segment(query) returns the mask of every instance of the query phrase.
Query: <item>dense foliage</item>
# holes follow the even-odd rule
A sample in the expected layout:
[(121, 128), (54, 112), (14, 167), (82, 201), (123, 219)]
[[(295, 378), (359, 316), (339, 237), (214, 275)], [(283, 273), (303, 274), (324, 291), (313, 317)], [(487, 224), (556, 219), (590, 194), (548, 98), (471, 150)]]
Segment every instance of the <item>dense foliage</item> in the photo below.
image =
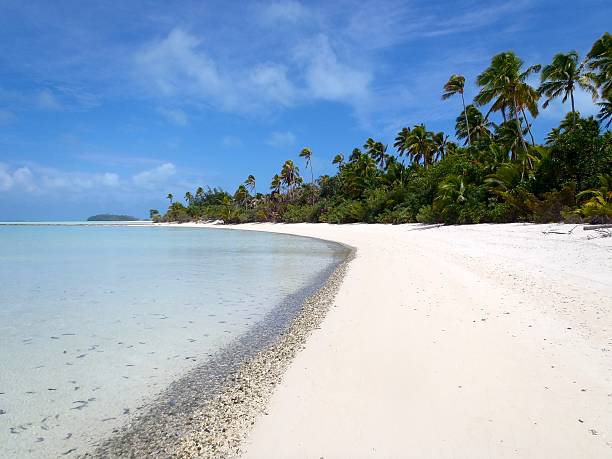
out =
[[(480, 90), (473, 103), (466, 106), (464, 96), (465, 77), (453, 74), (443, 89), (443, 100), (461, 95), (461, 111), (457, 117), (455, 135), (462, 145), (449, 141), (446, 133), (429, 131), (424, 124), (403, 128), (397, 135), (391, 153), (386, 145), (371, 138), (360, 148), (355, 148), (347, 158), (339, 153), (333, 160), (338, 173), (315, 179), (312, 172), (312, 151), (305, 147), (299, 154), (307, 172), (305, 181), (293, 160), (287, 160), (271, 181), (268, 193), (256, 192), (256, 178), (251, 175), (231, 194), (219, 189), (199, 189), (185, 194), (186, 206), (167, 195), (171, 205), (164, 216), (151, 209), (151, 218), (158, 221), (221, 220), (228, 222), (270, 221), (347, 223), (354, 222), (402, 223), (413, 222), (463, 224), (468, 223), (530, 221), (534, 222), (565, 221), (612, 222), (612, 135), (608, 130), (612, 116), (612, 36), (606, 32), (594, 45), (583, 62), (574, 51), (556, 55), (549, 65), (524, 68), (523, 62), (511, 51), (498, 54), (476, 80)], [(545, 109), (552, 99), (569, 101), (570, 112), (547, 137), (544, 145), (536, 145), (530, 129), (541, 108)], [(581, 117), (574, 107), (574, 93), (577, 87), (590, 93), (601, 109), (597, 119)], [(540, 72), (541, 86), (535, 89), (528, 82), (529, 76)]]
[(98, 214), (90, 217), (86, 221), (136, 221), (140, 219), (132, 216), (127, 215), (105, 214)]

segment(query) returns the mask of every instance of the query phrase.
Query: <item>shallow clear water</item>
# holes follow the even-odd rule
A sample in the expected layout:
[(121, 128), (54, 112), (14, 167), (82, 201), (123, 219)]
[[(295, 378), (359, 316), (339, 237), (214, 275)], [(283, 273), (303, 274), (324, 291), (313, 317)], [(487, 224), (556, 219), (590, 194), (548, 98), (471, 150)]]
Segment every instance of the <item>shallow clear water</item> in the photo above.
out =
[(318, 280), (322, 273), (337, 264), (346, 254), (339, 246), (311, 239), (245, 231), (113, 225), (75, 226), (0, 226), (0, 457), (49, 457), (78, 455), (86, 451), (88, 446), (128, 420), (140, 407), (174, 380), (246, 331), (288, 296)]

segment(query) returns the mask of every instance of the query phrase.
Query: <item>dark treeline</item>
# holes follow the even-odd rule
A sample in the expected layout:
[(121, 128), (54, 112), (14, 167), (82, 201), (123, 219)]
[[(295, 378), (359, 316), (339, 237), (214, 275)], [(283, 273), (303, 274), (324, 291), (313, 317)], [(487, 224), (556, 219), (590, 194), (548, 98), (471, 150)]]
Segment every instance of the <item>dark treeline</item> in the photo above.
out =
[[(536, 222), (567, 221), (612, 222), (612, 135), (608, 129), (612, 120), (612, 36), (605, 32), (582, 61), (576, 52), (555, 55), (550, 65), (526, 67), (512, 51), (494, 56), (489, 67), (477, 77), (478, 93), (471, 104), (466, 104), (464, 96), (465, 77), (453, 74), (443, 88), (442, 97), (461, 110), (456, 119), (455, 135), (461, 145), (451, 141), (446, 133), (429, 131), (424, 124), (403, 128), (396, 136), (393, 149), (371, 138), (348, 155), (338, 154), (333, 160), (338, 173), (315, 178), (312, 171), (312, 151), (305, 147), (296, 159), (303, 167), (302, 172), (293, 160), (287, 160), (269, 183), (262, 185), (251, 175), (231, 194), (219, 189), (200, 189), (185, 194), (186, 206), (167, 195), (171, 205), (164, 216), (151, 209), (153, 220), (178, 221), (222, 219), (226, 222), (245, 222), (258, 221), (346, 223), (350, 222), (393, 223), (420, 222), (468, 223), (528, 221)], [(559, 98), (568, 108), (568, 115), (547, 136), (543, 145), (536, 144), (531, 130), (539, 111)], [(575, 110), (574, 95), (578, 88), (591, 94), (600, 109), (597, 117), (584, 118)], [(536, 89), (528, 83), (528, 76), (539, 73), (541, 85)]]

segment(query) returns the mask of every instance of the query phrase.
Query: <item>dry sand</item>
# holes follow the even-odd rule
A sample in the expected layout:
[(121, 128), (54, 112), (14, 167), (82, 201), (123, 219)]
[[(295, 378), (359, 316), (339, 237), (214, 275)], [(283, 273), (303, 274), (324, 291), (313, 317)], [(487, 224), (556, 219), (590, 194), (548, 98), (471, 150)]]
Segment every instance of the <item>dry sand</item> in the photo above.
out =
[(612, 458), (612, 237), (587, 239), (596, 235), (573, 225), (482, 225), (423, 229), (419, 226), (297, 224), (293, 225), (251, 224), (235, 228), (305, 235), (341, 242), (358, 249), (329, 313), (292, 362), (262, 415), (256, 422), (244, 446), (244, 458), (494, 458), (517, 457), (542, 458)]

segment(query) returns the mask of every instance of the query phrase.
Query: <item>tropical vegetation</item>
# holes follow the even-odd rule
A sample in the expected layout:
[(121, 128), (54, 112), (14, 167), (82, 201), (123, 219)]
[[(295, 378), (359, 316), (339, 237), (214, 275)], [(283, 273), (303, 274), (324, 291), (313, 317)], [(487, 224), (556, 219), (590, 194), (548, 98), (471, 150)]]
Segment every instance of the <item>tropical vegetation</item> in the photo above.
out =
[[(337, 153), (332, 162), (337, 169), (334, 174), (315, 177), (313, 170), (313, 151), (304, 147), (294, 160), (288, 159), (265, 187), (250, 174), (233, 194), (217, 188), (201, 188), (185, 194), (185, 205), (168, 193), (170, 205), (164, 216), (152, 208), (150, 218), (160, 221), (221, 220), (225, 222), (314, 222), (347, 223), (351, 222), (390, 223), (414, 222), (460, 224), (487, 222), (515, 222), (582, 221), (607, 223), (612, 221), (612, 135), (608, 129), (612, 121), (612, 36), (606, 32), (583, 59), (574, 51), (556, 54), (549, 64), (526, 66), (516, 54), (510, 51), (493, 56), (490, 64), (476, 79), (479, 91), (466, 105), (466, 77), (454, 73), (440, 90), (443, 100), (460, 95), (453, 142), (446, 133), (432, 131), (423, 123), (402, 128), (395, 138), (392, 151), (383, 143), (371, 137), (348, 155)], [(532, 128), (541, 110), (546, 110), (556, 98), (567, 108), (567, 114), (547, 136), (543, 144), (536, 144)], [(575, 107), (576, 90), (588, 93), (599, 108), (598, 116), (583, 117)], [(300, 166), (307, 176), (304, 181)], [(532, 85), (539, 78), (539, 86)]]

